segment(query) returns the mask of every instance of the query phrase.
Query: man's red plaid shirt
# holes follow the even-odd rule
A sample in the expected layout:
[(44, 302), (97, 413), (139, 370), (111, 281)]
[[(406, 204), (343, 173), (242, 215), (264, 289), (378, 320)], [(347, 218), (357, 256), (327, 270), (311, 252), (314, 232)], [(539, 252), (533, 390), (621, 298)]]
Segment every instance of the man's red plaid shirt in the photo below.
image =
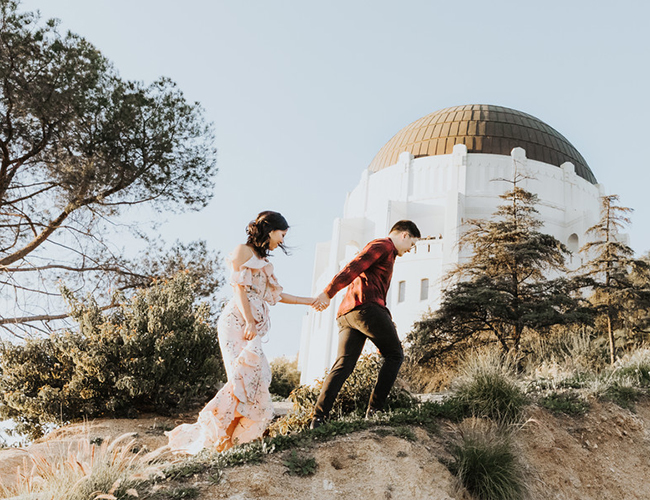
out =
[(339, 291), (349, 285), (344, 298), (339, 308), (337, 317), (341, 316), (365, 303), (376, 303), (386, 308), (386, 297), (391, 281), (395, 259), (398, 253), (390, 237), (374, 240), (367, 244), (362, 251), (339, 272), (324, 290), (330, 299)]

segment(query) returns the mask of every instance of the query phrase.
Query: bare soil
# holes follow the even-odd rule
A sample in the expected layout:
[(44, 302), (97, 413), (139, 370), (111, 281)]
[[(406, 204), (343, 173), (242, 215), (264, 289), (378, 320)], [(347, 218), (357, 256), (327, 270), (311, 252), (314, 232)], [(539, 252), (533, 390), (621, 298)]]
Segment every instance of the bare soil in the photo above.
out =
[[(183, 485), (199, 488), (201, 499), (227, 498), (240, 500), (255, 499), (399, 499), (466, 500), (470, 497), (459, 487), (443, 463), (449, 457), (445, 444), (455, 434), (455, 427), (442, 422), (439, 434), (431, 435), (419, 428), (413, 428), (414, 441), (373, 429), (344, 436), (296, 452), (300, 456), (316, 458), (316, 473), (307, 477), (290, 476), (284, 462), (290, 459), (290, 452), (269, 455), (263, 463), (226, 469), (217, 485), (213, 479), (200, 474)], [(531, 499), (619, 500), (650, 499), (650, 401), (637, 403), (634, 413), (610, 403), (593, 403), (588, 415), (580, 417), (556, 416), (538, 407), (530, 407), (527, 421), (515, 434), (515, 443), (521, 457)], [(33, 454), (50, 457), (64, 456), (67, 449), (80, 439), (115, 438), (127, 432), (136, 432), (139, 446), (152, 450), (166, 444), (164, 431), (183, 421), (191, 421), (193, 416), (179, 419), (151, 417), (134, 420), (102, 420), (63, 427), (25, 449), (0, 449), (0, 481), (11, 485), (17, 469)], [(165, 489), (174, 486), (164, 482), (159, 488)]]

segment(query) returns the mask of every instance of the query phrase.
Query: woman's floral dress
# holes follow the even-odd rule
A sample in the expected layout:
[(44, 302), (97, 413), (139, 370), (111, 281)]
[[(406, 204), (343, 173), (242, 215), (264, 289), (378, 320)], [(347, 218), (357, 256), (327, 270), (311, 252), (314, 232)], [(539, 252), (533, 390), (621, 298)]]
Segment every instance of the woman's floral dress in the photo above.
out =
[(271, 381), (271, 369), (262, 349), (262, 339), (270, 329), (269, 306), (279, 302), (282, 290), (273, 273), (273, 265), (266, 260), (254, 256), (241, 266), (240, 271), (231, 273), (231, 285), (244, 287), (256, 322), (258, 335), (248, 342), (244, 338), (245, 320), (234, 299), (230, 300), (222, 312), (218, 322), (218, 337), (228, 380), (224, 386), (199, 414), (196, 424), (182, 424), (166, 434), (169, 438), (169, 445), (173, 452), (195, 454), (205, 447), (223, 451), (237, 444), (245, 443), (261, 437), (274, 415), (271, 397), (268, 389)]

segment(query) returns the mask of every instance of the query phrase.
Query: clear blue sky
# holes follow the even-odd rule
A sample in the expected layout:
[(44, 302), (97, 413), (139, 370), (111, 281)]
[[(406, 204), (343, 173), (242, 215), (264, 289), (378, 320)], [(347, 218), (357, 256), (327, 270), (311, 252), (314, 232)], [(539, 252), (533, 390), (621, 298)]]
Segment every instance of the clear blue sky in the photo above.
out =
[[(401, 1), (199, 0), (25, 0), (23, 10), (40, 10), (43, 16), (61, 18), (62, 26), (89, 39), (112, 61), (123, 77), (148, 82), (165, 75), (176, 81), (189, 99), (201, 102), (216, 129), (219, 168), (214, 199), (205, 211), (171, 218), (160, 230), (166, 240), (203, 238), (224, 255), (244, 239), (244, 227), (260, 210), (271, 209), (284, 213), (292, 227), (287, 238), (294, 254), (274, 257), (277, 275), (289, 294), (309, 294), (315, 243), (330, 240), (333, 218), (341, 216), (345, 195), (357, 184), (363, 171), (384, 143), (408, 123), (444, 107), (472, 103), (504, 105), (534, 115), (559, 131), (580, 151), (607, 192), (620, 194), (622, 204), (635, 208), (630, 243), (639, 254), (650, 251), (649, 155), (641, 146), (648, 143), (650, 63), (650, 2), (622, 0), (615, 2), (571, 1)], [(266, 349), (269, 357), (297, 353), (303, 308), (278, 304), (272, 311), (274, 323)]]

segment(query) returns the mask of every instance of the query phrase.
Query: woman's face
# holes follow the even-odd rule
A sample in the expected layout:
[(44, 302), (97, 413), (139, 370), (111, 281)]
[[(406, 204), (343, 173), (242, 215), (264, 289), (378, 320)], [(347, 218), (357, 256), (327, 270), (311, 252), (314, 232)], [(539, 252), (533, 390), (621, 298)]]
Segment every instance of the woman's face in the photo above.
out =
[(279, 230), (274, 230), (269, 233), (269, 245), (268, 247), (271, 251), (277, 248), (279, 244), (284, 243), (284, 237), (286, 236), (287, 230), (283, 230), (277, 229)]

